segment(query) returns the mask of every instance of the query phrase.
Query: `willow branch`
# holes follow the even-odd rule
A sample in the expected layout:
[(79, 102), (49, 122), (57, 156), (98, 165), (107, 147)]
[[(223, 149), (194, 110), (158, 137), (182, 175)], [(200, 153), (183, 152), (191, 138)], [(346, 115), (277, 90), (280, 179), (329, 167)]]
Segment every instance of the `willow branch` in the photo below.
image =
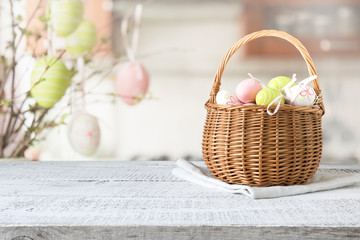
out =
[(20, 44), (25, 34), (25, 30), (27, 30), (30, 25), (32, 21), (35, 16), (36, 12), (40, 9), (41, 3), (42, 5), (43, 0), (39, 0), (37, 5), (36, 5), (35, 9), (32, 13), (27, 21), (26, 25), (23, 31), (21, 31), (21, 34), (18, 41), (16, 45), (16, 47), (17, 49)]

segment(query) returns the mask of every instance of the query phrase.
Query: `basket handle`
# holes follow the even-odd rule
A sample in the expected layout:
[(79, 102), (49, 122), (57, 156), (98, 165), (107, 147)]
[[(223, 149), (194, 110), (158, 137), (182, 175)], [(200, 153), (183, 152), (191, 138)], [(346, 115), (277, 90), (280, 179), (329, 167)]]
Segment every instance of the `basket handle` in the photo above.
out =
[[(317, 73), (313, 63), (313, 61), (306, 49), (299, 40), (292, 36), (284, 32), (275, 30), (261, 30), (263, 31), (254, 32), (247, 35), (234, 44), (232, 48), (231, 47), (225, 56), (224, 56), (215, 76), (214, 83), (213, 83), (209, 101), (210, 103), (215, 104), (216, 94), (218, 93), (221, 83), (221, 78), (224, 71), (225, 67), (232, 56), (240, 47), (246, 43), (261, 37), (277, 37), (285, 40), (289, 42), (296, 47), (302, 56), (305, 61), (307, 65), (308, 71), (310, 75), (317, 75)], [(321, 96), (321, 91), (319, 85), (317, 77), (313, 82), (314, 90), (318, 96)], [(319, 105), (323, 112), (324, 115), (325, 111), (322, 99), (321, 97)]]

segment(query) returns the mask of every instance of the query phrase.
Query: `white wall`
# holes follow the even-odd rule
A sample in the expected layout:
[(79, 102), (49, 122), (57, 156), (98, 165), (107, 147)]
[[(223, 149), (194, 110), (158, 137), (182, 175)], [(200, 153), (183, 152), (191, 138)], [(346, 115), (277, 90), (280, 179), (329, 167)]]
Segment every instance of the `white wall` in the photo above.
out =
[[(150, 90), (159, 100), (147, 100), (134, 107), (127, 106), (120, 100), (114, 105), (105, 102), (89, 107), (89, 111), (100, 119), (101, 127), (103, 134), (100, 149), (94, 157), (99, 160), (111, 158), (117, 160), (142, 159), (158, 158), (164, 154), (173, 160), (188, 155), (201, 160), (201, 140), (205, 115), (204, 105), (208, 98), (215, 73), (223, 55), (243, 34), (240, 22), (242, 7), (239, 1), (207, 2), (155, 1), (145, 6), (140, 36), (138, 58), (148, 70), (151, 76)], [(360, 131), (358, 124), (359, 114), (356, 97), (360, 84), (360, 56), (342, 59), (332, 58), (315, 59), (327, 112), (324, 118), (324, 162), (334, 161), (341, 163), (354, 161), (360, 155), (358, 150)], [(278, 75), (291, 75), (296, 72), (299, 78), (307, 76), (305, 62), (299, 57), (295, 59), (256, 58), (242, 59), (239, 53), (229, 63), (224, 74), (222, 88), (230, 90), (235, 89), (237, 83), (246, 78), (248, 71), (265, 82)], [(78, 160), (95, 159), (82, 157), (73, 151), (67, 140), (66, 126), (52, 132), (49, 139), (45, 144), (43, 159), (70, 160)], [(114, 91), (113, 79), (109, 78), (98, 90), (105, 92)]]
[[(136, 157), (143, 159), (166, 155), (173, 159), (187, 155), (191, 155), (197, 158), (201, 158), (201, 141), (202, 131), (205, 115), (204, 103), (208, 98), (215, 71), (222, 57), (226, 51), (240, 35), (239, 25), (237, 21), (241, 10), (241, 5), (232, 3), (192, 4), (167, 3), (163, 1), (158, 3), (154, 2), (144, 8), (143, 22), (140, 35), (139, 58), (151, 74), (151, 84), (150, 89), (159, 100), (145, 101), (134, 107), (130, 107), (120, 102), (118, 110), (119, 128), (118, 134), (119, 138), (117, 158), (122, 159), (129, 159)], [(142, 59), (141, 55), (149, 53), (153, 55)]]
[[(155, 2), (145, 7), (141, 35), (139, 54), (154, 52), (160, 54), (141, 59), (151, 74), (151, 89), (160, 101), (146, 101), (135, 107), (129, 107), (119, 102), (118, 118), (119, 122), (119, 139), (117, 155), (117, 159), (130, 159), (134, 157), (144, 158), (160, 156), (165, 153), (172, 159), (189, 154), (197, 158), (201, 158), (201, 143), (202, 129), (206, 112), (203, 106), (208, 98), (214, 74), (224, 54), (243, 34), (240, 22), (242, 7), (238, 1), (229, 1), (222, 3), (167, 3), (161, 2)], [(355, 97), (360, 86), (360, 56), (349, 58), (334, 58), (330, 57), (314, 59), (320, 78), (320, 85), (323, 91), (325, 104), (327, 112), (323, 119), (324, 133), (324, 155), (323, 162), (336, 162), (340, 163), (353, 162), (359, 157), (360, 130), (358, 120), (360, 116), (356, 102)], [(258, 58), (242, 59), (239, 54), (231, 60), (224, 74), (222, 87), (230, 90), (235, 88), (238, 82), (246, 78), (248, 71), (266, 82), (276, 75), (291, 75), (296, 72), (299, 78), (307, 78), (306, 65), (300, 56), (295, 59)]]

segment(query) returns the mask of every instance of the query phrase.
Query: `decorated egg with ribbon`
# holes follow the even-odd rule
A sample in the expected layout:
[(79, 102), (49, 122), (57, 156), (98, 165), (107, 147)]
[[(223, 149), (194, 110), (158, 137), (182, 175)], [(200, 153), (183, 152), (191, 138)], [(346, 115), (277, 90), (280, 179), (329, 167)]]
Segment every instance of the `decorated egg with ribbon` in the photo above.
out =
[[(277, 89), (281, 91), (281, 93), (284, 93), (284, 89), (283, 91), (282, 89), (289, 84), (292, 80), (291, 78), (283, 76), (278, 76), (280, 77), (276, 77), (270, 80), (267, 86), (271, 88), (273, 88)], [(293, 83), (292, 86), (294, 85)]]
[(230, 92), (226, 90), (221, 90), (217, 93), (216, 98), (216, 102), (217, 104), (226, 105), (242, 105), (242, 104), (236, 96), (235, 94)]
[(316, 97), (316, 94), (313, 88), (309, 86), (301, 84), (294, 86), (290, 88), (285, 88), (285, 97), (286, 99), (291, 105), (296, 106), (309, 106), (313, 105)]
[(58, 36), (65, 37), (72, 33), (79, 25), (82, 20), (83, 14), (83, 0), (57, 0), (51, 5), (53, 6), (54, 20), (54, 30)]
[(280, 104), (283, 104), (284, 102), (284, 98), (283, 98), (281, 93), (278, 89), (266, 87), (265, 86), (262, 90), (257, 93), (256, 98), (256, 102), (258, 105), (262, 105), (267, 106), (270, 104), (277, 98), (279, 99)]
[(140, 102), (144, 97), (147, 92), (149, 84), (149, 77), (148, 73), (143, 65), (136, 61), (135, 62), (131, 62), (127, 64), (118, 70), (116, 77), (116, 88), (121, 98), (126, 104), (130, 105), (134, 105)]
[(89, 156), (95, 153), (98, 148), (100, 142), (101, 134), (99, 125), (97, 119), (93, 116), (87, 113), (80, 113), (75, 115), (69, 125), (68, 132), (68, 136), (70, 143), (75, 151), (83, 155)]
[(66, 49), (72, 56), (77, 57), (81, 56), (87, 53), (91, 52), (96, 43), (96, 29), (93, 23), (89, 21), (85, 20), (80, 23), (80, 24), (76, 30), (70, 35), (66, 38)]
[(251, 78), (249, 79), (244, 80), (237, 85), (236, 91), (236, 95), (239, 100), (244, 103), (250, 103), (255, 102), (256, 96), (258, 92), (262, 89), (262, 85), (261, 84), (257, 79)]
[(71, 76), (69, 71), (61, 60), (54, 57), (43, 57), (36, 63), (33, 70), (31, 74), (31, 93), (32, 97), (36, 100), (37, 104), (44, 108), (50, 108), (53, 106), (62, 98), (71, 82)]

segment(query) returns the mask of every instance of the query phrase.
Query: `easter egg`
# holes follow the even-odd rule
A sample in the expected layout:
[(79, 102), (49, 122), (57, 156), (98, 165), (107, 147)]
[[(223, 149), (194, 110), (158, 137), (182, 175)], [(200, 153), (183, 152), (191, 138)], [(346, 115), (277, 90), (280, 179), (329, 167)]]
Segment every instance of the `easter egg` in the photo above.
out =
[(248, 103), (255, 102), (256, 96), (258, 92), (262, 89), (262, 87), (259, 81), (255, 79), (251, 78), (249, 79), (244, 80), (237, 85), (236, 91), (236, 95), (239, 100), (244, 103)]
[(137, 62), (132, 62), (127, 64), (118, 70), (116, 77), (116, 88), (121, 98), (126, 104), (130, 105), (134, 105), (140, 102), (144, 97), (147, 92), (149, 84), (149, 77), (148, 73), (145, 68), (141, 63)]
[(315, 93), (314, 89), (309, 86), (305, 85), (296, 85), (288, 89), (285, 89), (285, 98), (291, 105), (298, 106), (309, 106), (313, 105), (316, 97), (316, 93)]
[(235, 94), (230, 92), (226, 90), (221, 90), (217, 93), (216, 98), (216, 102), (217, 104), (226, 105), (242, 105), (242, 104), (238, 99)]
[(99, 125), (97, 119), (93, 116), (87, 113), (80, 113), (75, 115), (69, 125), (68, 132), (68, 136), (70, 143), (74, 150), (83, 155), (89, 156), (95, 153), (98, 148), (100, 142), (101, 134)]
[(70, 35), (66, 38), (66, 49), (72, 56), (77, 57), (85, 54), (91, 52), (96, 43), (96, 29), (94, 25), (89, 21), (85, 20), (80, 23), (80, 24), (76, 30)]
[(24, 156), (27, 160), (32, 161), (38, 161), (41, 153), (40, 149), (35, 147), (31, 147), (27, 148), (24, 152)]
[[(281, 92), (277, 89), (274, 88), (264, 87), (261, 91), (260, 90), (256, 96), (256, 102), (258, 105), (262, 105), (266, 106), (270, 104), (276, 97), (281, 96)], [(281, 98), (281, 102), (279, 103), (283, 104), (284, 102), (284, 98)]]
[(54, 7), (53, 11), (54, 15), (54, 30), (58, 36), (65, 37), (72, 33), (79, 25), (82, 20), (83, 14), (83, 4), (82, 0), (56, 0), (52, 6)]
[(284, 93), (284, 90), (281, 90), (283, 88), (289, 83), (293, 80), (292, 79), (288, 77), (283, 76), (279, 76), (279, 77), (274, 78), (271, 80), (269, 82), (267, 86), (270, 88), (274, 88), (279, 90), (283, 93)]
[(69, 71), (61, 60), (54, 57), (43, 57), (36, 63), (33, 70), (31, 74), (31, 93), (32, 97), (36, 100), (37, 104), (44, 108), (50, 108), (62, 98), (71, 82), (70, 73)]

